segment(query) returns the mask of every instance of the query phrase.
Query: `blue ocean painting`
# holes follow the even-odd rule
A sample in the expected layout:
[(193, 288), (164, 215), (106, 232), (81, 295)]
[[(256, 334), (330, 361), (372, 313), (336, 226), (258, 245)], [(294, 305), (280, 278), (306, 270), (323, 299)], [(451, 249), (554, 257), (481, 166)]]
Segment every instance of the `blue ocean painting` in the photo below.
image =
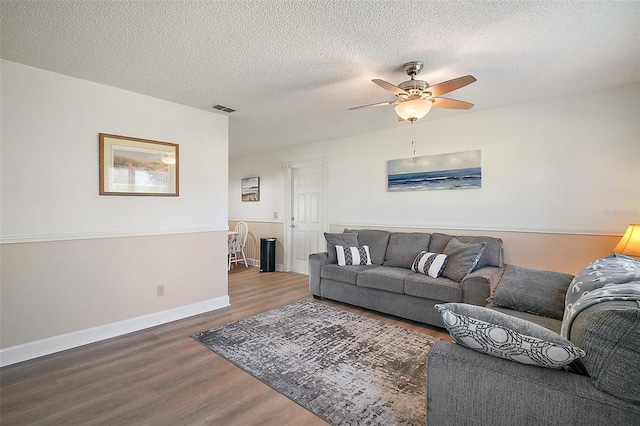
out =
[(430, 156), (388, 161), (388, 191), (442, 190), (447, 189), (468, 189), (481, 188), (482, 172), (480, 165), (480, 150)]

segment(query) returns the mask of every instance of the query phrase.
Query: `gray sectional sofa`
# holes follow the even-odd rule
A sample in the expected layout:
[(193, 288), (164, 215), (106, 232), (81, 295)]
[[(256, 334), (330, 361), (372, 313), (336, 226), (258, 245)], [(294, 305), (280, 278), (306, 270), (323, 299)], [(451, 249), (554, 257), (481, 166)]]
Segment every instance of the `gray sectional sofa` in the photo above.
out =
[[(359, 230), (346, 230), (342, 233), (326, 234), (328, 251), (309, 255), (309, 281), (310, 291), (314, 297), (334, 300), (412, 320), (441, 327), (444, 323), (433, 305), (445, 302), (461, 302), (484, 306), (504, 269), (502, 258), (502, 239), (480, 236), (454, 236), (438, 233), (394, 232), (367, 229)], [(436, 278), (410, 270), (420, 251), (448, 254), (448, 260), (441, 276)], [(338, 266), (335, 245), (346, 246), (368, 246), (371, 264)]]
[[(497, 311), (544, 326), (567, 337), (571, 344), (583, 350), (585, 355), (562, 369), (543, 368), (489, 355), (453, 342), (440, 342), (431, 347), (427, 360), (427, 424), (432, 426), (475, 425), (511, 426), (516, 425), (640, 425), (640, 262), (623, 256), (613, 255), (590, 263), (576, 276), (506, 265), (504, 274), (491, 299), (490, 311)], [(468, 310), (487, 312), (482, 308), (464, 306)]]

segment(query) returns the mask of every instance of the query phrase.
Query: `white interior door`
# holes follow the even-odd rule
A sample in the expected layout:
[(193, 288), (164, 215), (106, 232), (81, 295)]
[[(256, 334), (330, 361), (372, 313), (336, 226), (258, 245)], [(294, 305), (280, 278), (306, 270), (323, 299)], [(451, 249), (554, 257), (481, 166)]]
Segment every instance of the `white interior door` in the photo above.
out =
[(292, 184), (290, 225), (291, 231), (291, 271), (307, 274), (308, 270), (308, 256), (312, 253), (324, 250), (323, 242), (324, 214), (324, 186), (323, 165), (293, 168), (291, 178)]

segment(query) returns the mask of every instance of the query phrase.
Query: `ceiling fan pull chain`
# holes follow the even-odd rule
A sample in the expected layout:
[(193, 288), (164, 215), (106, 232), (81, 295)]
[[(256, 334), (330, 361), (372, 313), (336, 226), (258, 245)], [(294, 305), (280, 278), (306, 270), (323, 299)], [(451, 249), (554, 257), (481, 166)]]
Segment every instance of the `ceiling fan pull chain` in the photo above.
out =
[(416, 156), (417, 154), (416, 144), (415, 139), (415, 130), (414, 121), (411, 121), (412, 139), (412, 143), (411, 143), (413, 150), (413, 155)]

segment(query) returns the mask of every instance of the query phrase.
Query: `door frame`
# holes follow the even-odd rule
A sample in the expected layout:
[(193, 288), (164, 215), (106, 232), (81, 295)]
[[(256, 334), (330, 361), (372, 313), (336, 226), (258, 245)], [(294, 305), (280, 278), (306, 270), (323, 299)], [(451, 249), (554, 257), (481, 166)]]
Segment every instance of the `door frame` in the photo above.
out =
[(323, 187), (322, 228), (325, 233), (329, 230), (329, 190), (328, 179), (330, 158), (327, 156), (306, 160), (284, 162), (282, 166), (285, 171), (285, 202), (284, 235), (284, 270), (289, 273), (291, 270), (293, 251), (292, 243), (293, 239), (293, 232), (291, 226), (291, 215), (293, 191), (292, 182), (293, 169), (305, 168), (307, 167), (322, 166), (323, 172), (323, 180), (322, 185)]

